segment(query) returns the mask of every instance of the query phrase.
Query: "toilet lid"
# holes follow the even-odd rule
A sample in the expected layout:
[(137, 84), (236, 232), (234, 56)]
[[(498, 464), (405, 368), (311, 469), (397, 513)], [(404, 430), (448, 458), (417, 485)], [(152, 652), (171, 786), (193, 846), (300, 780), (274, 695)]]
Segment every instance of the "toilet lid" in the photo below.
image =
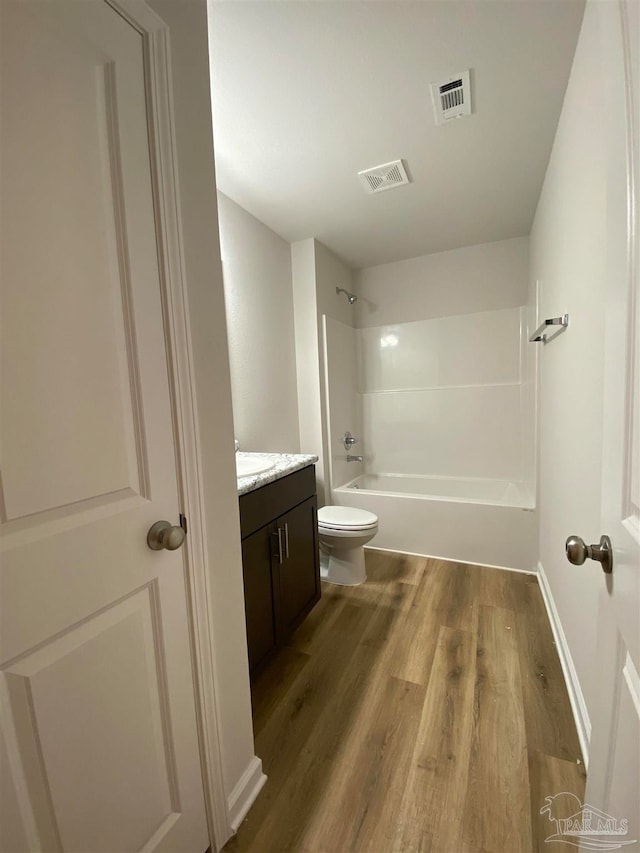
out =
[(341, 529), (361, 529), (371, 527), (378, 523), (378, 518), (375, 514), (368, 511), (357, 508), (342, 506), (326, 506), (318, 509), (318, 521), (319, 525), (327, 528), (331, 527)]

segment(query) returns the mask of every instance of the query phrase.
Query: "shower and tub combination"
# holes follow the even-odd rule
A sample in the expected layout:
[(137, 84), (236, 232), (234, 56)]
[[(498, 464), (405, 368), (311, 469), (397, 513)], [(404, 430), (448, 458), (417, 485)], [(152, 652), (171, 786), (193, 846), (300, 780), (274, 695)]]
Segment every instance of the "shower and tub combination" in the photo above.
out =
[(332, 504), (366, 510), (379, 517), (379, 529), (372, 547), (480, 564), (532, 571), (537, 533), (535, 506), (535, 349), (527, 347), (528, 308), (521, 307), (356, 329), (329, 317), (323, 317), (327, 427), (330, 447), (326, 449)]

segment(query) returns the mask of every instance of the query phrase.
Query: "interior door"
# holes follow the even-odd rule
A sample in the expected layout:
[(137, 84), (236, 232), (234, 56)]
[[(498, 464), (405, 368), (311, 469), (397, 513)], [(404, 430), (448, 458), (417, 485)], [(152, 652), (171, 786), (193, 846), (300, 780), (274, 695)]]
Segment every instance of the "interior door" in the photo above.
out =
[[(640, 371), (639, 348), (640, 331), (638, 282), (640, 254), (638, 222), (638, 178), (640, 166), (638, 124), (640, 53), (640, 27), (638, 2), (600, 3), (603, 62), (608, 100), (603, 120), (607, 129), (607, 181), (606, 334), (603, 459), (602, 533), (610, 536), (613, 546), (613, 572), (603, 576), (598, 618), (598, 661), (601, 692), (593, 716), (586, 803), (612, 816), (621, 835), (602, 834), (602, 842), (611, 845), (624, 844), (627, 849), (640, 849), (640, 594), (640, 477), (639, 464)], [(593, 849), (593, 838), (583, 839), (584, 849)]]
[(179, 502), (152, 186), (143, 38), (130, 22), (104, 0), (3, 0), (0, 10), (2, 285), (1, 465), (0, 692), (2, 703), (0, 848), (4, 851), (204, 851), (208, 845), (196, 728), (182, 551), (150, 550), (146, 531), (159, 519), (178, 524)]

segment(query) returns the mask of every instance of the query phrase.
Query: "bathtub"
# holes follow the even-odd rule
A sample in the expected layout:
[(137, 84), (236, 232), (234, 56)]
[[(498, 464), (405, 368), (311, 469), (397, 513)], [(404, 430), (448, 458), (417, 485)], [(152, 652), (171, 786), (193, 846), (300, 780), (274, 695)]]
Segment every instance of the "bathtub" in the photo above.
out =
[(338, 505), (353, 506), (374, 512), (379, 518), (379, 532), (371, 542), (370, 547), (431, 556), (445, 559), (534, 572), (536, 566), (537, 524), (533, 492), (529, 484), (523, 482), (486, 479), (417, 476), (366, 473), (332, 490), (333, 502)]

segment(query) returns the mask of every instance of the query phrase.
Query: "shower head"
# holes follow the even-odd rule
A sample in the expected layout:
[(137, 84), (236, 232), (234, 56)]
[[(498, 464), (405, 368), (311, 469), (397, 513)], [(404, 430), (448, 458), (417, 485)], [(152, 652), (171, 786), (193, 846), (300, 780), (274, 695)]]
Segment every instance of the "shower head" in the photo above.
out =
[(349, 304), (352, 305), (357, 301), (358, 297), (354, 294), (347, 291), (344, 288), (336, 287), (336, 294), (343, 293), (346, 295)]

